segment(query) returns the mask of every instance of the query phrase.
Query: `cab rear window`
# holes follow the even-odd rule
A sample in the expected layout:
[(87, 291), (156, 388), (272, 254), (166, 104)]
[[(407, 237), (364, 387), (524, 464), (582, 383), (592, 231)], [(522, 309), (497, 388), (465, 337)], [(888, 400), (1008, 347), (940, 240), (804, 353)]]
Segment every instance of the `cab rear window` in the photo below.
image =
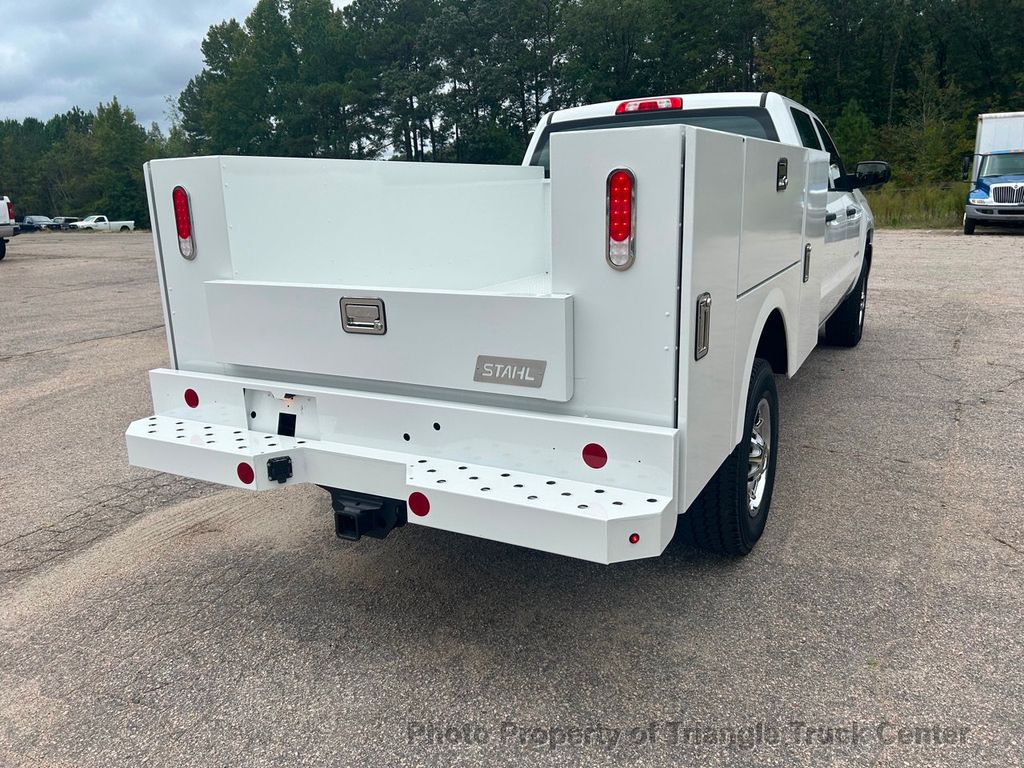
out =
[(751, 107), (747, 108), (729, 108), (665, 112), (660, 114), (621, 115), (562, 123), (555, 123), (547, 126), (531, 160), (531, 165), (544, 167), (547, 173), (550, 169), (550, 137), (552, 133), (567, 131), (610, 129), (656, 125), (679, 124), (705, 128), (757, 138), (778, 141), (778, 136), (767, 110), (762, 108)]

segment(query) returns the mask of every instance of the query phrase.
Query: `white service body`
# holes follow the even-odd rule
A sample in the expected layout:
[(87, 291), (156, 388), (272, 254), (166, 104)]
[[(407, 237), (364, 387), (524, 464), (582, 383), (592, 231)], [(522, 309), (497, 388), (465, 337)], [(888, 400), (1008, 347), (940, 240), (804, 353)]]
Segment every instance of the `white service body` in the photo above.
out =
[[(660, 555), (673, 536), (677, 521), (742, 437), (746, 389), (755, 353), (772, 314), (782, 320), (785, 374), (792, 376), (817, 343), (819, 327), (850, 290), (860, 271), (867, 214), (825, 222), (837, 199), (829, 190), (830, 156), (822, 151), (680, 124), (552, 133), (549, 179), (543, 168), (233, 157), (150, 161), (146, 174), (172, 367), (150, 373), (155, 415), (132, 423), (126, 435), (131, 463), (239, 488), (269, 490), (268, 459), (290, 456), (293, 474), (283, 484), (311, 483), (394, 499), (427, 498), (427, 514), (409, 514), (409, 522), (604, 563)], [(612, 269), (606, 259), (608, 176), (623, 167), (635, 174), (635, 263), (627, 270)], [(186, 189), (193, 227), (180, 249), (172, 188)], [(707, 352), (696, 360), (698, 299), (712, 297)], [(291, 230), (266, 226), (268, 199), (282, 221), (301, 216), (320, 225)], [(355, 302), (357, 315), (384, 333), (346, 331), (343, 302)], [(776, 184), (780, 159), (788, 166), (787, 187)], [(295, 426), (281, 435), (282, 417)]]

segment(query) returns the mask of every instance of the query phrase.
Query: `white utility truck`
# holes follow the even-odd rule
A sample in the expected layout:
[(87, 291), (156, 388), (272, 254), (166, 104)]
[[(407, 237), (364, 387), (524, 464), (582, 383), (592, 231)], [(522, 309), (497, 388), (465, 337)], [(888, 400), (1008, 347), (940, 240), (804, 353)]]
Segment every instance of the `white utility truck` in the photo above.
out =
[[(855, 346), (862, 333), (872, 238), (872, 217), (858, 187), (885, 183), (887, 164), (864, 164), (848, 176), (820, 120), (793, 101), (771, 94), (674, 95), (555, 111), (540, 122), (521, 167), (230, 157), (154, 160), (145, 169), (172, 368), (150, 372), (155, 415), (131, 423), (126, 438), (132, 464), (249, 490), (312, 482), (330, 491), (339, 538), (382, 537), (408, 522), (603, 563), (658, 556), (680, 527), (701, 548), (745, 555), (762, 534), (771, 501), (779, 431), (775, 375), (793, 375), (824, 333), (834, 344)], [(312, 215), (323, 227), (292, 229), (263, 227), (268, 193), (282, 218)]]

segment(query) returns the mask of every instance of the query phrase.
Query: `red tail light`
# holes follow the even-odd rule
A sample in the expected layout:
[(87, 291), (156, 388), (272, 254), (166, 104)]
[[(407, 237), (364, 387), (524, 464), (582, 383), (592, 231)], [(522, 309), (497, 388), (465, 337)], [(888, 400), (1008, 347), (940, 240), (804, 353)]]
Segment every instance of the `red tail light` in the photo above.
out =
[(195, 246), (189, 196), (186, 190), (181, 186), (177, 186), (173, 189), (172, 196), (179, 249), (182, 256), (190, 260), (195, 257)]
[(636, 215), (635, 196), (636, 189), (635, 178), (632, 172), (626, 169), (616, 169), (610, 174), (607, 181), (607, 246), (606, 255), (608, 263), (615, 269), (624, 270), (631, 266), (635, 257), (635, 219)]
[(7, 205), (7, 210), (10, 221), (13, 222), (15, 219), (15, 215), (12, 202), (8, 201), (6, 205)]
[(661, 97), (626, 101), (619, 104), (616, 110), (616, 114), (628, 114), (640, 112), (682, 109), (682, 98), (674, 96), (672, 97)]

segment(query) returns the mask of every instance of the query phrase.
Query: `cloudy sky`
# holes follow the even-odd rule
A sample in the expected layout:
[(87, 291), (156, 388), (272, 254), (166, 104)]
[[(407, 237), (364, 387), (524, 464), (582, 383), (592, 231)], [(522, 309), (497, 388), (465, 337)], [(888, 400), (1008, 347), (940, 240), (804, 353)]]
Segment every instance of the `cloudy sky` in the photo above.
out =
[(77, 105), (89, 110), (116, 95), (122, 104), (133, 109), (144, 126), (156, 120), (166, 127), (166, 96), (177, 96), (188, 80), (202, 69), (200, 44), (209, 26), (227, 18), (245, 19), (257, 0), (0, 0), (0, 18), (4, 19), (0, 43), (0, 119), (34, 117), (44, 120)]

